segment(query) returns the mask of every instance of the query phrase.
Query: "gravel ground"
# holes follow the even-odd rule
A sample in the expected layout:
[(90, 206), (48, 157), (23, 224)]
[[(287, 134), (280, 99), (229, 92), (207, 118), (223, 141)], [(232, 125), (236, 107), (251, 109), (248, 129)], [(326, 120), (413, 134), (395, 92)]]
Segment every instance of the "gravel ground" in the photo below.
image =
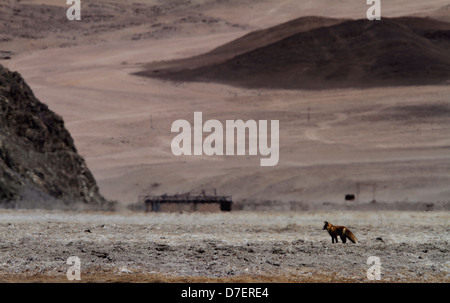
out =
[[(206, 213), (140, 213), (134, 212), (110, 213), (14, 210), (0, 210), (0, 282), (68, 282), (66, 274), (70, 266), (66, 261), (71, 255), (80, 258), (81, 282), (275, 282), (369, 282), (366, 274), (371, 264), (366, 263), (370, 256), (379, 257), (381, 264), (381, 282), (450, 282), (449, 233), (450, 212), (409, 212), (405, 211), (363, 212), (255, 212), (239, 211), (227, 213), (216, 212)], [(332, 244), (329, 235), (322, 228), (325, 220), (337, 225), (344, 225), (351, 229), (360, 243)]]

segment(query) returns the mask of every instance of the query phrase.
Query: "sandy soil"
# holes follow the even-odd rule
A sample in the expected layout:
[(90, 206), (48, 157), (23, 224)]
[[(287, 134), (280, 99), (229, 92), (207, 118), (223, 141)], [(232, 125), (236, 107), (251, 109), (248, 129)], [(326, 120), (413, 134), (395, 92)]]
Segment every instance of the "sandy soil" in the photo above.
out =
[[(67, 281), (66, 274), (70, 266), (65, 263), (70, 256), (79, 256), (81, 264), (81, 282), (207, 282), (368, 282), (366, 275), (368, 269), (367, 260), (370, 256), (380, 257), (382, 282), (450, 282), (449, 237), (449, 212), (277, 212), (199, 213), (78, 213), (31, 211), (0, 211), (0, 282), (20, 281), (57, 282)], [(336, 224), (344, 222), (355, 234), (360, 243), (333, 244), (327, 232), (322, 229), (324, 219)]]

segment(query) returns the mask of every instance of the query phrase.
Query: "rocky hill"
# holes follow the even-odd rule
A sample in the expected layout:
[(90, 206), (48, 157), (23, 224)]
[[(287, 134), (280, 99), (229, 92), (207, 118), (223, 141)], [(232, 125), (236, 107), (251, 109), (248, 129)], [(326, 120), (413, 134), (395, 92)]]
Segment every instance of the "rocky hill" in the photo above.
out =
[(299, 26), (312, 17), (307, 17), (242, 37), (204, 55), (171, 62), (156, 62), (147, 66), (146, 70), (138, 74), (177, 81), (213, 81), (254, 88), (278, 88), (297, 89), (349, 87), (360, 87), (437, 84), (446, 83), (450, 80), (450, 23), (424, 18), (413, 17), (385, 18), (380, 21), (356, 20), (341, 20), (315, 17), (313, 26)]
[(100, 194), (95, 179), (87, 167), (83, 158), (78, 154), (72, 138), (64, 125), (63, 119), (38, 100), (18, 72), (12, 72), (0, 65), (0, 206), (10, 208), (66, 208), (103, 209), (112, 207), (113, 203), (106, 201)]

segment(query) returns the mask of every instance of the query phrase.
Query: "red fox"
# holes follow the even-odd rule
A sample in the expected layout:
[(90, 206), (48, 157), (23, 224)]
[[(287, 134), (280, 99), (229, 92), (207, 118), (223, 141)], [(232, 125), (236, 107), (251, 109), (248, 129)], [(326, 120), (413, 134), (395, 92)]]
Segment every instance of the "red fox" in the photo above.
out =
[(338, 239), (337, 236), (341, 236), (340, 237), (343, 243), (346, 243), (347, 238), (354, 243), (357, 243), (357, 240), (353, 233), (350, 230), (343, 226), (335, 226), (325, 221), (325, 224), (323, 228), (324, 230), (326, 229), (332, 238), (332, 243), (338, 243)]

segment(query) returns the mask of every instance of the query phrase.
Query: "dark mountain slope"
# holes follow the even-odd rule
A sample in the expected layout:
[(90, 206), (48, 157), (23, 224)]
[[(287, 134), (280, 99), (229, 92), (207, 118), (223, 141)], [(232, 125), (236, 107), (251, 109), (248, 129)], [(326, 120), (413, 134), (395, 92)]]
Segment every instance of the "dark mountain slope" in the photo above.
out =
[(423, 18), (404, 17), (389, 19), (384, 18), (380, 21), (352, 20), (299, 32), (228, 59), (223, 62), (209, 64), (198, 67), (194, 64), (190, 67), (187, 59), (182, 66), (143, 72), (141, 75), (179, 81), (210, 81), (221, 82), (245, 87), (280, 88), (294, 89), (311, 88), (366, 87), (379, 86), (436, 84), (443, 83), (450, 80), (450, 23)]
[(15, 207), (70, 208), (82, 206), (90, 208), (103, 208), (112, 206), (99, 193), (95, 179), (87, 167), (83, 158), (78, 154), (71, 136), (65, 127), (62, 118), (49, 110), (47, 106), (39, 101), (28, 86), (17, 72), (11, 72), (0, 65), (0, 204), (4, 207)]
[(310, 17), (303, 17), (266, 29), (251, 32), (237, 39), (216, 48), (207, 53), (193, 57), (170, 61), (153, 62), (147, 67), (152, 71), (161, 69), (167, 71), (175, 72), (187, 68), (195, 68), (224, 62), (229, 59), (265, 46), (297, 33), (307, 31), (316, 28), (333, 25), (342, 22), (344, 19), (338, 19), (312, 16)]

